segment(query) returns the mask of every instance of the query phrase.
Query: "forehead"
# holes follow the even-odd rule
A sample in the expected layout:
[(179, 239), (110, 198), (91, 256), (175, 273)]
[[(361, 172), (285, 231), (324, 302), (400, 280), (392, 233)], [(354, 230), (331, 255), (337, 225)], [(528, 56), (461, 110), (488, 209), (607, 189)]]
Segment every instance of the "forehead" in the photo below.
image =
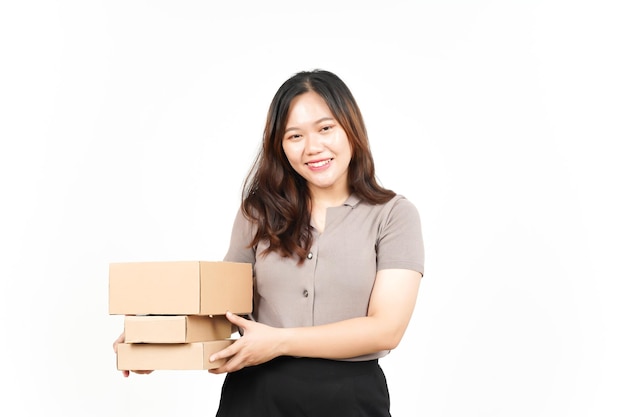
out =
[(287, 116), (287, 125), (298, 124), (314, 123), (323, 118), (333, 118), (333, 115), (325, 100), (316, 92), (307, 92), (295, 97), (291, 102)]

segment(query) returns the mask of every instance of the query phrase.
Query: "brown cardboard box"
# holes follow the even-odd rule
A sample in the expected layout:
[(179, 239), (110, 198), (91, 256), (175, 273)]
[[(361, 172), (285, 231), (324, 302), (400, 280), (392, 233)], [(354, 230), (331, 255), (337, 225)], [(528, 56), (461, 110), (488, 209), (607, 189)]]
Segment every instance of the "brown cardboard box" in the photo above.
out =
[(209, 361), (210, 355), (229, 346), (234, 340), (229, 339), (216, 341), (175, 344), (142, 344), (120, 343), (117, 347), (117, 370), (204, 370), (216, 368), (224, 364), (227, 360), (220, 360), (213, 363)]
[(252, 266), (248, 263), (196, 261), (162, 262), (142, 262), (110, 263), (109, 268), (109, 314), (130, 315), (223, 315), (228, 311), (238, 314), (249, 314), (252, 310)]
[(124, 321), (125, 343), (186, 343), (210, 341), (230, 338), (232, 334), (232, 325), (225, 316), (200, 316), (175, 315), (171, 316), (125, 316)]

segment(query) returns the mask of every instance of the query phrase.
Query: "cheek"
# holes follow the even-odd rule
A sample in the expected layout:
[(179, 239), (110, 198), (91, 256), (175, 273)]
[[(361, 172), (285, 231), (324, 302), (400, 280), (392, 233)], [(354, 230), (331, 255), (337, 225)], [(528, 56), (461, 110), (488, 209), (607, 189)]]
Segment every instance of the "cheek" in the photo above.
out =
[(352, 159), (353, 154), (353, 150), (351, 145), (347, 138), (347, 137), (343, 139), (343, 143), (342, 152), (349, 156), (350, 159)]
[(299, 157), (300, 153), (299, 144), (295, 143), (283, 143), (283, 151), (285, 154), (288, 160), (292, 161)]
[(295, 168), (296, 154), (294, 151), (293, 147), (289, 146), (283, 146), (283, 151), (289, 165)]
[(286, 146), (285, 143), (283, 143), (282, 148), (284, 154), (289, 160), (290, 154), (290, 150), (289, 146)]

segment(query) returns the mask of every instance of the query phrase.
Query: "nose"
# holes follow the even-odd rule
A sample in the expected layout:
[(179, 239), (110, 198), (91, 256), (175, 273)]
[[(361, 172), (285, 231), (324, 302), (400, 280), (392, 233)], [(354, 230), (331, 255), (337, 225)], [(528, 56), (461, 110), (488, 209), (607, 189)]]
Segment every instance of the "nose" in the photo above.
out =
[(315, 133), (307, 135), (305, 143), (305, 152), (310, 155), (319, 153), (323, 151), (324, 145), (322, 135)]

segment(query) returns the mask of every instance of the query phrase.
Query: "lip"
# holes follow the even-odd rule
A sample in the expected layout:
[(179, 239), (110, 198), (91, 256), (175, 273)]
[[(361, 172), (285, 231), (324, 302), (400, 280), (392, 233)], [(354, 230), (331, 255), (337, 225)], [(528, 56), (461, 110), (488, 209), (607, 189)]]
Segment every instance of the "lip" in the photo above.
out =
[[(328, 168), (332, 162), (334, 158), (323, 158), (325, 159), (320, 159), (312, 161), (306, 162), (305, 164), (310, 170), (317, 171), (323, 170)], [(321, 165), (316, 165), (316, 164), (320, 164)]]

